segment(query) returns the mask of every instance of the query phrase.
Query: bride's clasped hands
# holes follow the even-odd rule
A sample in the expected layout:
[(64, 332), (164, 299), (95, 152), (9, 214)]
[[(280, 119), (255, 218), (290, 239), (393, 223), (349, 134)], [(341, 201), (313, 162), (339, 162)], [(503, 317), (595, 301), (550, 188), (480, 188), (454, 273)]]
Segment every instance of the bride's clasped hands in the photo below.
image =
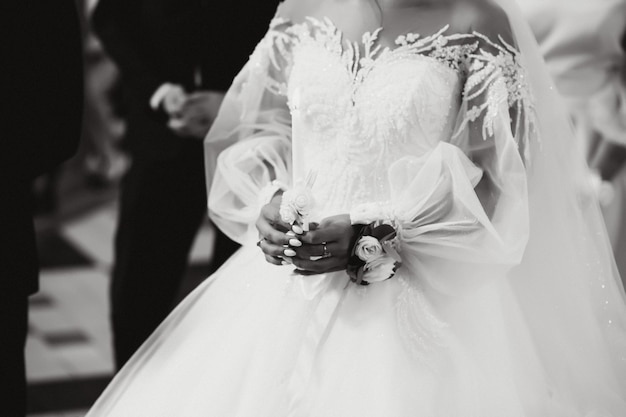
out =
[(297, 268), (296, 272), (303, 275), (321, 274), (331, 272), (345, 270), (357, 235), (355, 227), (351, 223), (349, 214), (334, 215), (323, 219), (318, 223), (310, 223), (308, 232), (297, 222), (291, 225), (281, 219), (280, 210), (282, 195), (277, 194), (263, 207), (256, 223), (259, 236), (258, 246), (263, 252), (267, 262), (277, 265), (293, 264)]

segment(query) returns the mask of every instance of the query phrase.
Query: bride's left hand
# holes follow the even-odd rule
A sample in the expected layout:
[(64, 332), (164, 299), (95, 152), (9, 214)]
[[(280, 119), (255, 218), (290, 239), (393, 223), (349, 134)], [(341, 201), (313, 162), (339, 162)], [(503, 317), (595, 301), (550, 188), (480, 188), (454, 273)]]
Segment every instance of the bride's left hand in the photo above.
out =
[(354, 238), (355, 232), (348, 214), (343, 214), (325, 218), (317, 225), (313, 224), (310, 230), (299, 236), (302, 246), (298, 247), (291, 247), (297, 255), (291, 258), (292, 263), (298, 268), (298, 272), (305, 274), (316, 274), (337, 271), (346, 269)]

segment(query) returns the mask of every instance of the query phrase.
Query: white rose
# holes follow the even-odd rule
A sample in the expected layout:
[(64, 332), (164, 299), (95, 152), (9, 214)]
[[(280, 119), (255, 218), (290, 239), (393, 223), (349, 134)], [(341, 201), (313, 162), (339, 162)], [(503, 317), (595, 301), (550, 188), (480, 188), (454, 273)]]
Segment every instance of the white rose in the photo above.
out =
[(290, 203), (295, 211), (304, 216), (310, 213), (315, 203), (311, 190), (307, 188), (303, 187), (299, 187), (291, 191), (294, 193), (290, 197)]
[(286, 223), (291, 224), (295, 222), (297, 217), (296, 213), (290, 205), (281, 204), (279, 211), (280, 217), (281, 215), (281, 220)]
[(395, 274), (396, 262), (392, 257), (384, 255), (373, 259), (364, 266), (364, 272), (363, 279), (370, 283), (383, 281), (391, 277)]
[(378, 257), (383, 256), (383, 251), (382, 244), (375, 237), (369, 236), (362, 236), (356, 244), (355, 250), (355, 254), (363, 261), (367, 263)]

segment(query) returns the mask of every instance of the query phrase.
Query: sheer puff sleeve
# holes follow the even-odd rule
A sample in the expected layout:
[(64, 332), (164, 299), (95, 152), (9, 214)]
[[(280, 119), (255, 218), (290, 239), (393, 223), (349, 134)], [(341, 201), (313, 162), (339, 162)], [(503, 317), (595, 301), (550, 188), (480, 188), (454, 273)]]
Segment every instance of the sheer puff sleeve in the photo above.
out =
[(236, 77), (226, 95), (218, 116), (205, 141), (205, 159), (207, 182), (210, 189), (208, 203), (210, 217), (219, 228), (232, 239), (240, 243), (257, 239), (254, 225), (261, 208), (279, 188), (287, 187), (291, 180), (291, 121), (285, 93), (285, 79), (290, 66), (289, 55), (290, 36), (285, 30), (289, 25), (280, 16), (280, 7), (277, 16), (272, 20), (269, 30), (257, 46), (246, 65)]
[(523, 67), (519, 64), (519, 55), (513, 45), (500, 36), (494, 38), (476, 32), (458, 39), (471, 44), (463, 58), (464, 84), (454, 132), (448, 140), (440, 143), (422, 158), (406, 157), (396, 162), (389, 168), (388, 178), (393, 187), (389, 203), (362, 205), (350, 212), (353, 223), (387, 222), (395, 225), (402, 266), (419, 272), (415, 276), (441, 292), (456, 294), (481, 285), (492, 277), (501, 277), (521, 261), (529, 234), (528, 197), (526, 167), (530, 162), (528, 143), (533, 135), (534, 111)]

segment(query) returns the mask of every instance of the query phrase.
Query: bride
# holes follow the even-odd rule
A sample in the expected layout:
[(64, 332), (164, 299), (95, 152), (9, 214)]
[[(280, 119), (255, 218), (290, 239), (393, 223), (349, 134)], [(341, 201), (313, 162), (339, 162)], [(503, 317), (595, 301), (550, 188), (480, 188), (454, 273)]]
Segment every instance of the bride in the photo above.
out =
[(229, 90), (218, 118), (205, 143), (209, 182), (211, 218), (244, 247), (181, 303), (115, 378), (87, 416), (124, 416), (375, 417), (433, 416), (444, 417), (620, 417), (626, 415), (626, 309), (623, 294), (599, 211), (586, 186), (584, 164), (572, 143), (567, 117), (550, 84), (531, 35), (512, 0), (284, 0), (266, 34)]

